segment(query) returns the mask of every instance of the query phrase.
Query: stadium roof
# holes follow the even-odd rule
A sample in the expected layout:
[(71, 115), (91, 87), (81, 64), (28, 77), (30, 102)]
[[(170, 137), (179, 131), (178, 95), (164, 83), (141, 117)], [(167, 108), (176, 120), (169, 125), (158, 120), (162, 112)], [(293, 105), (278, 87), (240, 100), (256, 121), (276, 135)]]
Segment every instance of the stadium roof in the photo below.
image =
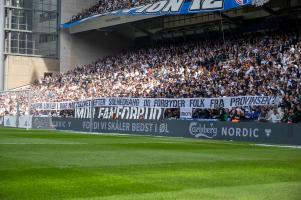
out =
[(76, 22), (73, 26), (68, 27), (71, 34), (88, 31), (95, 30), (109, 32), (117, 32), (126, 36), (129, 38), (136, 38), (146, 36), (154, 36), (158, 33), (167, 33), (172, 32), (178, 34), (174, 32), (185, 32), (189, 34), (189, 32), (201, 32), (208, 28), (215, 28), (214, 24), (219, 24), (222, 20), (224, 23), (225, 29), (234, 28), (241, 25), (245, 21), (265, 17), (270, 17), (282, 15), (287, 13), (291, 14), (296, 13), (300, 16), (301, 0), (272, 0), (261, 7), (250, 6), (248, 3), (247, 6), (239, 6), (235, 9), (226, 9), (226, 11), (206, 12), (202, 12), (193, 14), (167, 15), (162, 16), (154, 15), (105, 15), (95, 16), (88, 19), (85, 19), (80, 22)]

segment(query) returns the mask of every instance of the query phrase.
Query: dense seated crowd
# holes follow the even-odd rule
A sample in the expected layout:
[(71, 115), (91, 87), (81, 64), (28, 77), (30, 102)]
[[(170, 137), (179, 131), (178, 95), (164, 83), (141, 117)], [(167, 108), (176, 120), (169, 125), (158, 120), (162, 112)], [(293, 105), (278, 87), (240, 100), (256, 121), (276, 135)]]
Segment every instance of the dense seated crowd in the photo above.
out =
[(105, 13), (122, 9), (126, 9), (139, 6), (144, 5), (155, 2), (157, 0), (101, 0), (96, 3), (96, 4), (89, 8), (81, 10), (83, 11), (81, 12), (76, 15), (72, 16), (70, 22), (74, 22), (97, 14), (101, 14)]
[[(225, 42), (201, 39), (174, 45), (163, 45), (156, 47), (127, 51), (115, 56), (106, 57), (95, 62), (81, 67), (77, 67), (69, 72), (52, 77), (47, 77), (38, 81), (31, 86), (32, 94), (32, 102), (50, 102), (73, 101), (91, 98), (92, 96), (99, 97), (155, 97), (159, 98), (212, 97), (240, 96), (255, 95), (277, 96), (279, 107), (250, 107), (227, 109), (205, 110), (194, 109), (193, 117), (203, 119), (218, 119), (226, 121), (241, 120), (252, 120), (295, 123), (301, 121), (301, 32), (295, 32), (287, 33), (271, 32), (269, 33), (248, 33), (230, 38)], [(1, 104), (0, 113), (11, 112), (15, 107), (16, 98), (24, 101), (24, 98), (12, 95), (11, 97), (5, 96), (0, 97)], [(179, 118), (179, 109), (169, 109), (164, 113), (167, 118)]]
[(17, 92), (13, 92), (15, 91), (0, 93), (0, 116), (10, 115), (8, 114), (16, 115), (18, 111), (17, 107), (19, 110), (20, 114), (28, 113), (28, 109), (29, 101), (28, 94), (27, 90), (22, 91), (20, 90)]

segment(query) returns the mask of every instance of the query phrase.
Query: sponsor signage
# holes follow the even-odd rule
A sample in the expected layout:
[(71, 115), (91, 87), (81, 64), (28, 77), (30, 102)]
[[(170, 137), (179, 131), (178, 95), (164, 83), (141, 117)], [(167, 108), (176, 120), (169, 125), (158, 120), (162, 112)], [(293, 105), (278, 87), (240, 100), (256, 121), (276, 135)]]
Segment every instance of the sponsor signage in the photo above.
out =
[[(272, 141), (282, 135), (284, 139), (288, 137), (285, 137), (292, 133), (288, 124), (275, 124), (278, 128), (274, 127), (273, 124), (263, 123), (252, 123), (254, 122), (246, 123), (236, 123), (213, 122), (207, 123), (209, 122), (191, 122), (189, 126), (189, 133), (196, 138), (215, 139), (235, 140), (242, 141), (256, 141), (269, 142), (270, 139)], [(284, 142), (285, 144), (285, 140), (279, 140), (279, 143)], [(301, 136), (299, 142), (301, 145)]]
[(17, 117), (15, 116), (5, 116), (4, 119), (4, 126), (7, 127), (17, 127)]
[[(278, 144), (301, 145), (301, 133), (300, 135), (301, 124), (276, 124), (252, 122), (231, 123), (229, 122), (214, 122), (190, 120), (123, 120), (95, 119), (92, 123), (92, 129), (94, 133), (113, 133), (128, 134), (147, 135), (191, 138), (215, 140), (240, 141), (264, 144)], [(39, 129), (43, 129), (43, 125), (45, 125), (45, 129), (49, 129), (49, 127), (59, 130), (69, 130), (85, 132), (89, 132), (91, 123), (89, 119), (61, 118), (42, 118), (43, 124), (38, 118), (33, 117), (33, 129), (37, 124)]]
[[(77, 25), (87, 20), (102, 16), (117, 16), (112, 19), (118, 19), (119, 16), (149, 16), (149, 15), (153, 16), (176, 15), (185, 15), (190, 14), (201, 13), (216, 12), (216, 11), (220, 12), (226, 11), (232, 9), (236, 9), (245, 6), (253, 4), (255, 0), (163, 0), (157, 2), (132, 8), (118, 10), (102, 14), (95, 15), (72, 23), (66, 23), (61, 26), (64, 28), (69, 28), (75, 25)], [(264, 3), (268, 2), (266, 0)]]
[[(106, 133), (115, 133), (136, 134), (153, 135), (168, 136), (170, 133), (169, 125), (168, 121), (148, 120), (104, 120), (95, 119), (92, 125), (93, 132)], [(52, 118), (52, 125), (55, 129), (62, 130), (76, 130), (78, 131), (89, 132), (91, 123), (89, 119), (59, 118)]]
[(32, 116), (28, 115), (22, 115), (18, 117), (16, 116), (5, 116), (4, 119), (4, 125), (5, 127), (24, 128), (32, 128)]
[[(52, 123), (52, 118), (48, 117), (32, 117), (32, 128), (35, 129), (42, 129), (47, 130), (52, 129), (50, 130), (54, 129), (54, 127)], [(69, 122), (70, 124), (72, 123), (70, 122)], [(63, 122), (66, 123), (68, 122)]]
[[(124, 97), (116, 98), (98, 98), (93, 101), (93, 107), (134, 107), (157, 108), (190, 108), (207, 109), (224, 108), (228, 108), (250, 106), (267, 106), (276, 105), (278, 101), (278, 97), (272, 96), (240, 96), (238, 97), (233, 97), (211, 98), (181, 98), (177, 99), (165, 98), (128, 98)], [(86, 101), (70, 102), (61, 102), (39, 103), (32, 104), (32, 109), (37, 110), (63, 110), (74, 109), (80, 107), (91, 107), (92, 100), (84, 100)]]
[[(195, 137), (198, 138), (210, 138), (208, 139), (221, 138), (223, 137), (228, 138), (253, 138), (255, 139), (260, 137), (260, 135), (265, 135), (263, 134), (259, 134), (260, 130), (260, 129), (255, 126), (252, 128), (246, 128), (243, 126), (241, 126), (245, 124), (241, 124), (240, 126), (232, 126), (232, 124), (227, 124), (227, 126), (219, 126), (219, 128), (215, 127), (215, 123), (210, 123), (208, 127), (208, 123), (191, 122), (189, 126), (189, 133)], [(267, 138), (271, 136), (271, 129), (269, 129), (269, 134), (266, 134)], [(265, 134), (268, 131), (264, 130)]]
[(216, 127), (215, 128), (213, 123), (210, 123), (208, 127), (208, 123), (205, 123), (191, 122), (189, 126), (189, 133), (196, 138), (205, 138), (212, 139), (216, 137), (218, 133), (218, 129)]
[(192, 107), (188, 108), (180, 108), (180, 118), (183, 119), (192, 119), (192, 115), (193, 111), (192, 112)]
[(32, 116), (28, 115), (24, 115), (19, 117), (19, 122), (18, 127), (21, 128), (32, 128)]

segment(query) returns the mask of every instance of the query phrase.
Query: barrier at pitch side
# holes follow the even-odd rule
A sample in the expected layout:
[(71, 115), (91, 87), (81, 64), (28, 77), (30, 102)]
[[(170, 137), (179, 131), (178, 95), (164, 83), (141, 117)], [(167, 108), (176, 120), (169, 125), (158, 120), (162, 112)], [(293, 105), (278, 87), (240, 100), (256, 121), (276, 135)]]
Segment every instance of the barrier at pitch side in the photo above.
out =
[(3, 127), (4, 125), (4, 117), (2, 116), (0, 116), (0, 127)]
[(3, 119), (3, 125), (4, 127), (21, 128), (31, 128), (32, 126), (32, 116), (30, 115), (23, 115), (18, 117), (16, 116), (4, 116)]
[[(229, 140), (269, 144), (278, 144), (301, 145), (301, 124), (275, 124), (251, 122), (232, 123), (226, 122), (206, 122), (190, 120), (166, 120), (162, 121), (140, 120), (113, 120), (95, 119), (93, 123), (93, 132), (98, 133), (117, 133), (124, 134), (145, 135), (192, 138), (220, 140)], [(51, 118), (51, 124), (49, 118), (42, 118), (45, 128), (39, 121), (41, 118), (35, 118), (34, 116), (32, 125), (35, 129), (38, 123), (39, 129), (46, 129), (53, 128), (59, 130), (67, 130), (85, 132), (89, 132), (90, 128), (90, 119), (60, 118)]]

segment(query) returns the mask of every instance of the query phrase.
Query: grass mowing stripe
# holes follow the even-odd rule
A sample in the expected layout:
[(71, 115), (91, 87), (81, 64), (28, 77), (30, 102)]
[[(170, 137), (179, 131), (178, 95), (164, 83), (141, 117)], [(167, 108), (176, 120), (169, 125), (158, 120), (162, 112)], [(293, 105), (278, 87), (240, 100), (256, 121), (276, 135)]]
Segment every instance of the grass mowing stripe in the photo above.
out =
[(135, 199), (152, 200), (154, 199), (159, 200), (172, 200), (176, 199), (191, 200), (206, 200), (210, 199), (221, 200), (248, 200), (252, 199), (277, 200), (289, 199), (294, 200), (300, 200), (301, 192), (299, 189), (301, 186), (301, 182), (283, 182), (285, 183), (264, 184), (258, 185), (223, 187), (214, 187), (198, 189), (180, 190), (182, 191), (165, 192), (141, 194), (116, 195), (108, 197), (79, 198), (69, 199), (72, 200), (111, 200), (120, 200), (118, 199), (129, 200)]
[[(23, 199), (106, 199), (110, 200), (121, 199), (187, 199), (191, 200), (198, 199), (231, 199), (253, 200), (257, 199), (290, 200), (300, 200), (301, 172), (301, 150), (270, 147), (261, 147), (242, 143), (211, 141), (175, 138), (158, 138), (141, 136), (137, 137), (132, 136), (92, 135), (42, 131), (24, 131), (12, 129), (0, 129), (0, 194), (0, 199)], [(1, 143), (25, 143), (27, 145), (5, 145)]]

